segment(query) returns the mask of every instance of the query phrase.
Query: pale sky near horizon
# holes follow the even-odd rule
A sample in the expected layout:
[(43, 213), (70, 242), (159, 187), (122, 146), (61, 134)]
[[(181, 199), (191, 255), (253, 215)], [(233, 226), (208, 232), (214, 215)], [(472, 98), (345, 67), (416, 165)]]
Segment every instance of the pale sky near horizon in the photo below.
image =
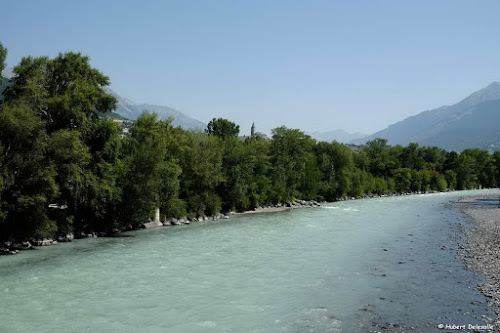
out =
[(205, 123), (214, 117), (226, 117), (240, 125), (242, 134), (247, 134), (254, 120), (259, 131), (266, 132), (281, 125), (311, 132), (337, 129), (370, 134), (418, 112), (457, 102), (473, 92), (500, 78), (499, 1), (426, 0), (416, 1), (386, 0), (372, 1), (259, 0), (243, 1), (226, 0), (132, 1), (54, 1), (16, 1), (4, 1), (0, 6), (2, 21), (0, 41), (9, 51), (6, 64), (13, 67), (25, 56), (56, 56), (59, 52), (78, 51), (90, 56), (92, 64), (111, 78), (112, 89), (122, 96), (138, 102), (171, 106)]

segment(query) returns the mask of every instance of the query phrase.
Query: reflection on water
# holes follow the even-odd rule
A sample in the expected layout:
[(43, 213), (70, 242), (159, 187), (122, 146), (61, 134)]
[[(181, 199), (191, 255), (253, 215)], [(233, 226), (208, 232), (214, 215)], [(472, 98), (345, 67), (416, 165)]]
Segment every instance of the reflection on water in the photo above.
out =
[(0, 299), (5, 305), (0, 313), (0, 322), (5, 332), (332, 332), (349, 332), (396, 331), (439, 332), (436, 326), (441, 323), (480, 323), (482, 315), (490, 316), (485, 299), (472, 288), (477, 282), (476, 277), (464, 270), (456, 252), (456, 224), (466, 222), (458, 212), (443, 205), (448, 201), (473, 192), (454, 193), (372, 199), (333, 203), (317, 209), (302, 209), (273, 214), (242, 216), (222, 221), (141, 231), (124, 234), (132, 237), (86, 239), (0, 258)]

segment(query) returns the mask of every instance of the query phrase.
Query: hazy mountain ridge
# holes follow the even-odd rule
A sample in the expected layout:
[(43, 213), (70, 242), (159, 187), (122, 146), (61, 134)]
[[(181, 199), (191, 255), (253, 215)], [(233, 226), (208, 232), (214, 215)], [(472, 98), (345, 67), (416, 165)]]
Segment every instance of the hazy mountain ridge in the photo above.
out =
[(309, 135), (314, 139), (318, 141), (324, 141), (329, 142), (336, 141), (342, 143), (347, 143), (353, 140), (365, 137), (367, 135), (358, 132), (356, 133), (350, 133), (346, 131), (341, 129), (336, 129), (338, 130), (326, 131), (322, 132), (318, 131), (307, 133)]
[(500, 132), (490, 125), (500, 123), (500, 83), (494, 82), (486, 87), (472, 94), (456, 104), (422, 112), (391, 125), (385, 129), (364, 138), (350, 141), (359, 144), (378, 138), (386, 138), (389, 144), (397, 144), (406, 145), (411, 142), (416, 142), (422, 145), (430, 145), (452, 150), (461, 150), (468, 148), (492, 149), (500, 146)]
[[(341, 129), (323, 132), (315, 131), (308, 134), (316, 140), (329, 142), (334, 141), (345, 143), (361, 144), (379, 137), (387, 139), (389, 144), (393, 145), (397, 144), (406, 145), (411, 142), (416, 142), (422, 145), (443, 147), (444, 149), (461, 151), (466, 148), (478, 148), (491, 150), (500, 149), (500, 120), (500, 82), (494, 82), (486, 87), (473, 93), (456, 104), (425, 111), (393, 124), (383, 130), (368, 136), (358, 133), (349, 133)], [(114, 113), (126, 119), (135, 120), (146, 110), (157, 113), (160, 119), (166, 120), (170, 117), (174, 118), (173, 124), (190, 130), (206, 129), (206, 124), (188, 116), (171, 107), (147, 104), (140, 104), (122, 97), (109, 88), (105, 88), (107, 92), (115, 96), (118, 102)], [(6, 68), (3, 73), (4, 77), (0, 84), (0, 95), (9, 83), (12, 76), (12, 68)]]
[(167, 106), (154, 105), (150, 104), (140, 104), (128, 99), (122, 97), (109, 88), (105, 88), (106, 91), (117, 98), (117, 106), (115, 112), (121, 116), (131, 120), (136, 120), (145, 110), (152, 112), (157, 113), (159, 119), (165, 120), (170, 117), (174, 117), (173, 126), (181, 126), (182, 128), (190, 130), (205, 129), (207, 125), (202, 122), (190, 117), (175, 109)]
[[(188, 116), (177, 110), (167, 106), (163, 106), (147, 104), (140, 104), (119, 95), (108, 87), (104, 87), (105, 91), (117, 98), (117, 105), (116, 110), (111, 113), (116, 113), (117, 115), (111, 117), (119, 119), (123, 117), (130, 120), (135, 120), (146, 110), (157, 113), (159, 119), (165, 120), (170, 117), (174, 117), (173, 124), (175, 126), (180, 126), (185, 129), (190, 130), (205, 129), (207, 125), (202, 122)], [(9, 67), (4, 69), (3, 74), (4, 78), (0, 83), (0, 95), (10, 82), (10, 78), (12, 78), (14, 74), (11, 67)]]

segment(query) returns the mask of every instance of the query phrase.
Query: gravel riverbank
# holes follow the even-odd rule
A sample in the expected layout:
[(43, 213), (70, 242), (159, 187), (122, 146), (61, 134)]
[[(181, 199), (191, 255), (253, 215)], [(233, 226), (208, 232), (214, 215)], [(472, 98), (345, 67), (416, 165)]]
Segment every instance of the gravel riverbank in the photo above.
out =
[(484, 277), (483, 282), (478, 286), (478, 290), (490, 299), (490, 304), (497, 315), (500, 314), (500, 208), (499, 195), (485, 195), (472, 198), (463, 198), (452, 203), (456, 206), (471, 219), (472, 223), (468, 226), (459, 226), (465, 237), (465, 242), (462, 247), (462, 255), (466, 269), (476, 272)]

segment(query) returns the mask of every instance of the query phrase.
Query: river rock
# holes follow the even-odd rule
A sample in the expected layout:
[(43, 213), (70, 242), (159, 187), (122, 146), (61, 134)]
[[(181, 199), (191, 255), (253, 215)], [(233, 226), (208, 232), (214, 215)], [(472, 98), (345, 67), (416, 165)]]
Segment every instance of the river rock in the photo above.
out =
[(11, 250), (7, 248), (1, 247), (0, 248), (0, 255), (10, 255), (19, 253), (19, 251), (17, 250)]
[(12, 254), (9, 252), (11, 252), (8, 248), (0, 247), (0, 255), (7, 255)]
[(34, 249), (34, 247), (30, 242), (26, 241), (25, 242), (19, 243), (14, 243), (11, 245), (11, 249), (16, 250), (21, 250)]
[(141, 225), (141, 227), (147, 229), (156, 228), (164, 225), (161, 222), (157, 221), (152, 221), (154, 222), (150, 222), (144, 223)]
[(45, 238), (40, 240), (40, 239), (35, 241), (34, 244), (37, 246), (47, 246), (52, 245), (54, 241), (51, 239), (50, 239)]

